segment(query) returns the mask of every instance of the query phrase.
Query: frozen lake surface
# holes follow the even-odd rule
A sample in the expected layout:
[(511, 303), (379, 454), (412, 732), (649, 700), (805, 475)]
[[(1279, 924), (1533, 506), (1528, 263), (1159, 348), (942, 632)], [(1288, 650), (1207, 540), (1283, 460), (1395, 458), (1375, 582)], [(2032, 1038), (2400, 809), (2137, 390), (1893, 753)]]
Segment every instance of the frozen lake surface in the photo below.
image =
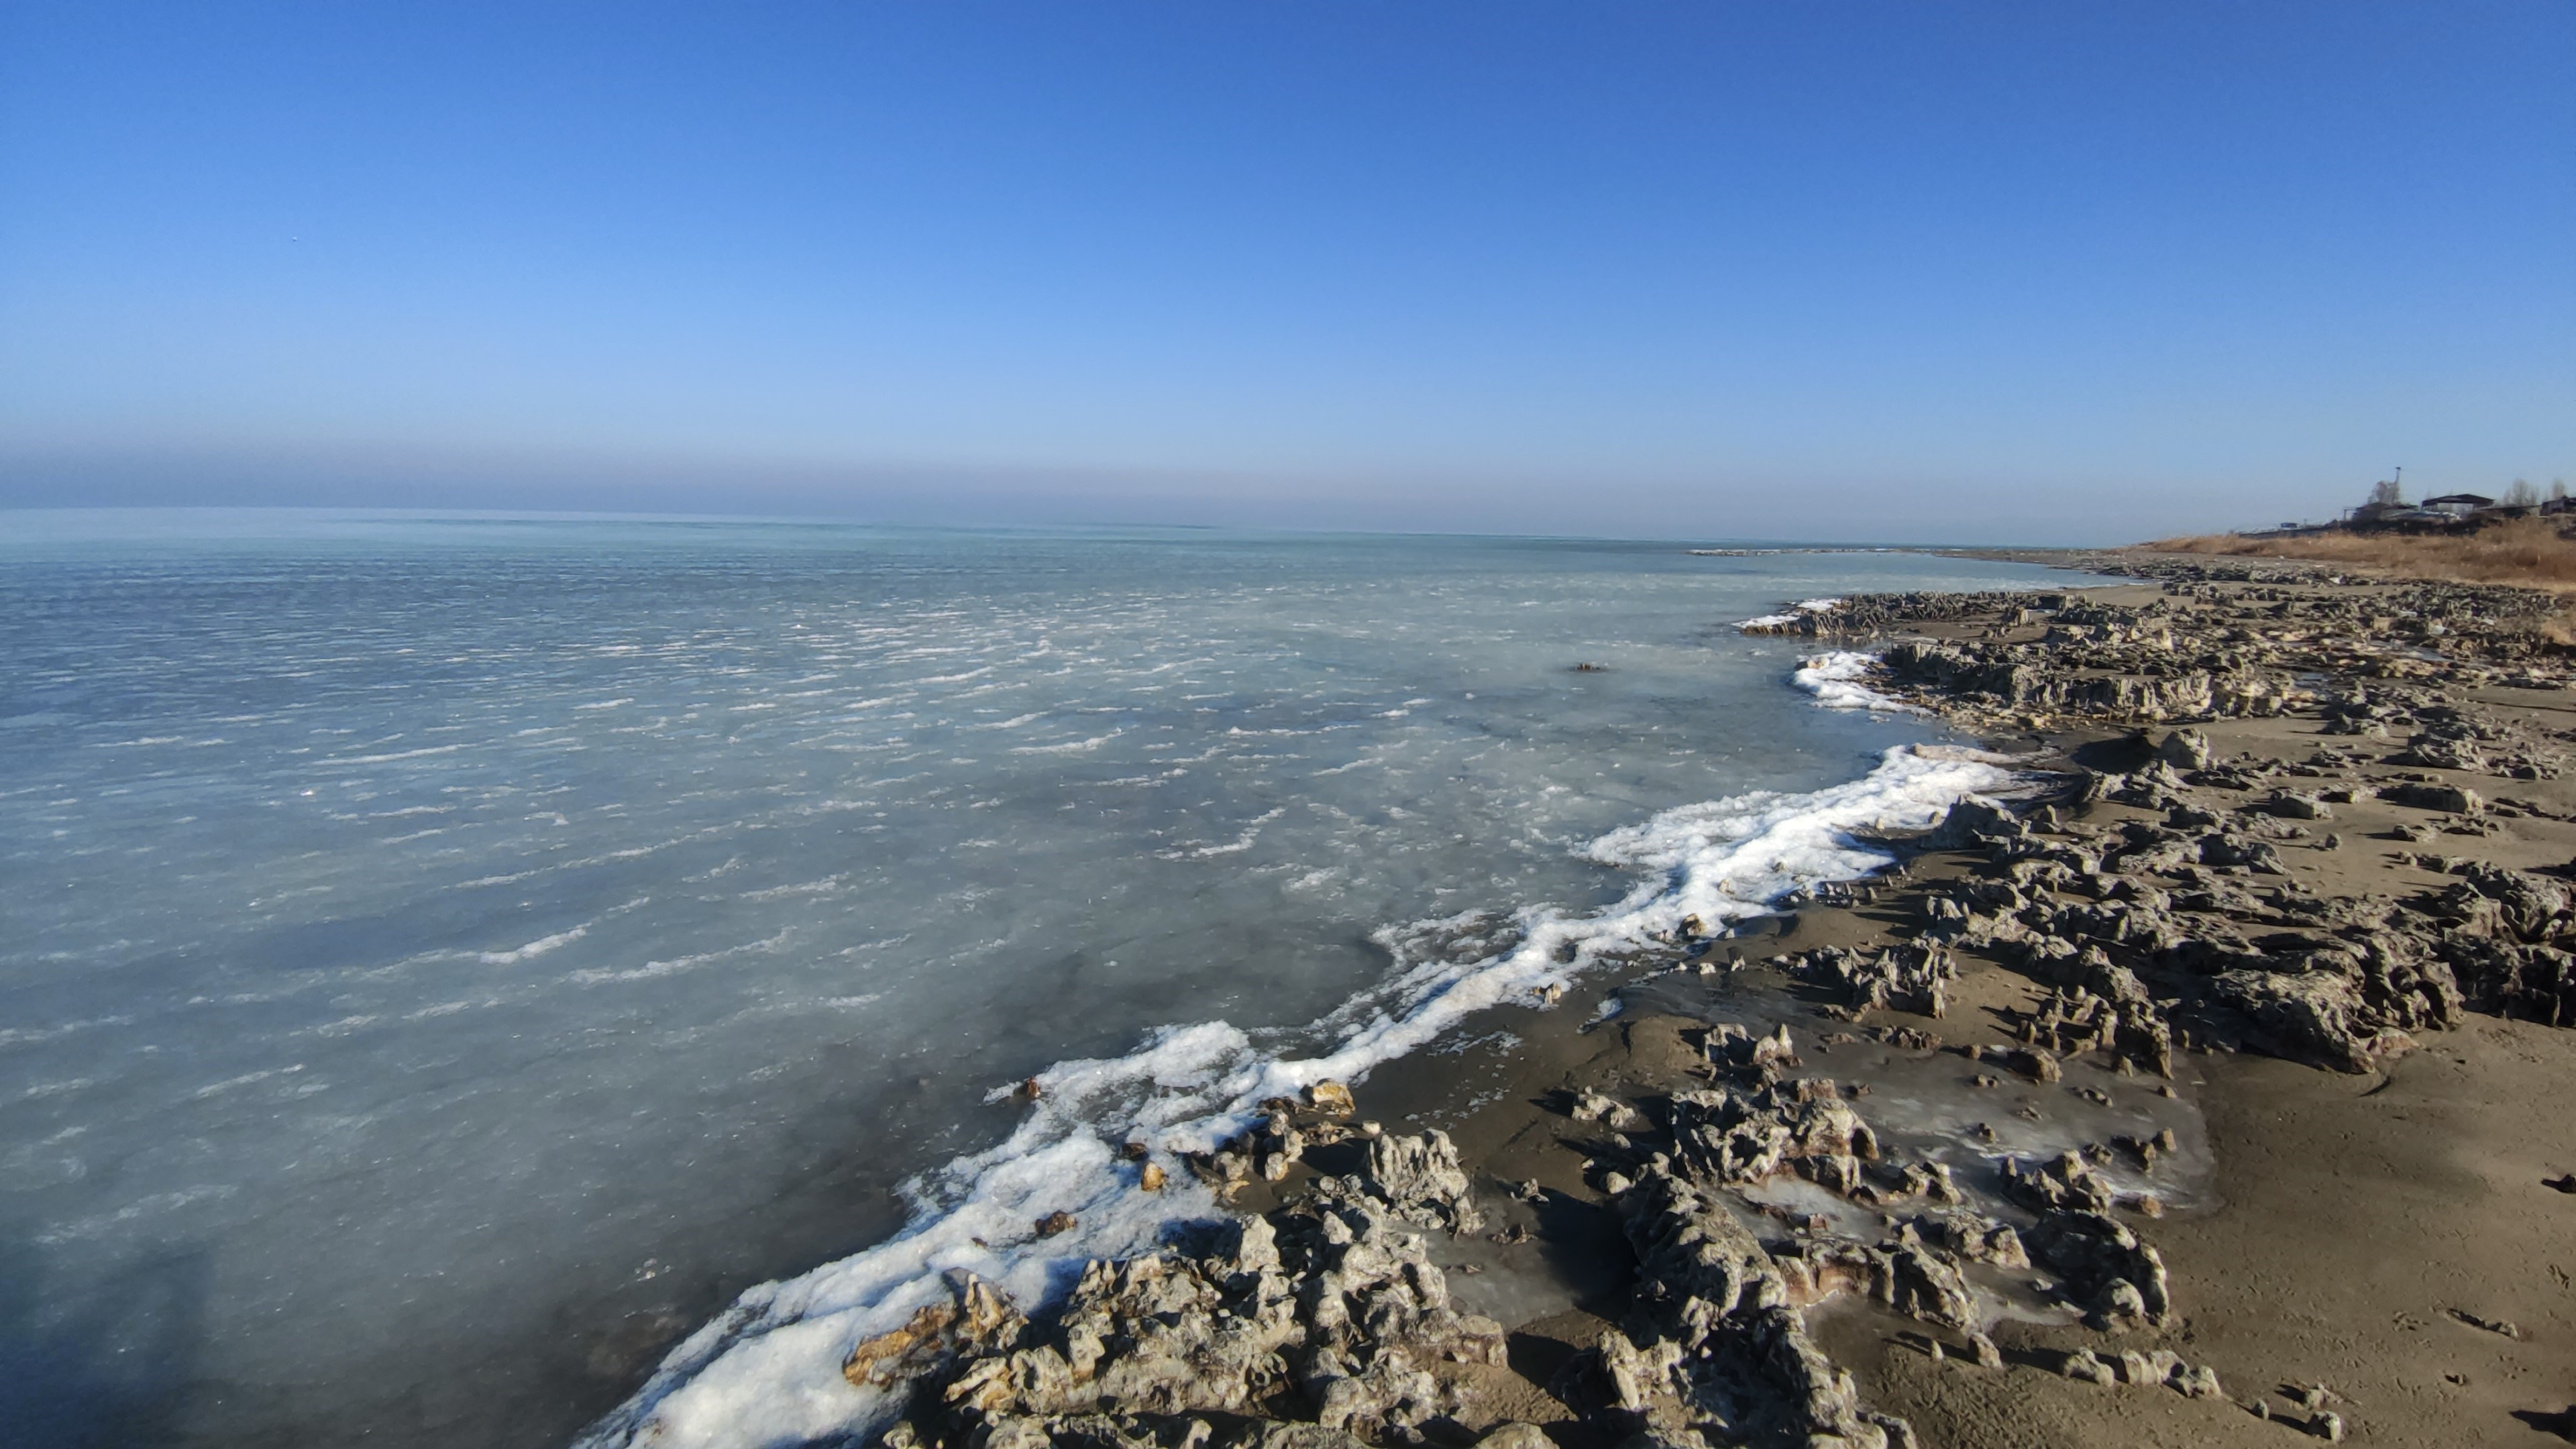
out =
[[(0, 1417), (44, 1444), (560, 1445), (631, 1398), (666, 1353), (750, 1286), (858, 1254), (836, 1282), (863, 1304), (900, 1298), (886, 1239), (994, 1202), (1007, 1214), (1092, 1170), (1092, 1144), (1222, 1107), (1229, 1082), (1301, 1059), (1404, 1050), (1431, 997), (1508, 958), (1535, 923), (1643, 919), (1675, 879), (1729, 890), (1831, 845), (1730, 795), (1823, 791), (1851, 812), (1965, 779), (1873, 776), (1889, 747), (1935, 736), (1927, 720), (1828, 708), (1791, 683), (1796, 647), (1728, 627), (1796, 600), (1874, 589), (2062, 583), (2038, 569), (1891, 553), (1689, 557), (1678, 544), (1145, 532), (969, 533), (815, 525), (242, 513), (0, 514)], [(1761, 862), (1708, 855), (1710, 830), (1784, 830)], [(1053, 1067), (1049, 1114), (987, 1097)], [(669, 1393), (725, 1402), (684, 1373)]]

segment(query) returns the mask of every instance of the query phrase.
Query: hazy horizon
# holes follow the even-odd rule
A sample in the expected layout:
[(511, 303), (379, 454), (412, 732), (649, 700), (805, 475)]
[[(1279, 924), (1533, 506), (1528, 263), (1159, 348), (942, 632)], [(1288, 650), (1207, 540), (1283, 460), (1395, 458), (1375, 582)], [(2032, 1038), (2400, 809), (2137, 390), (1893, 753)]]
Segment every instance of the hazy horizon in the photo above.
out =
[[(1507, 518), (1478, 512), (1471, 490), (1412, 489), (1373, 496), (1306, 491), (1282, 497), (1208, 492), (1011, 488), (1007, 479), (983, 488), (869, 481), (859, 485), (753, 483), (718, 476), (696, 483), (630, 475), (567, 483), (551, 468), (516, 476), (362, 479), (289, 471), (258, 473), (218, 465), (212, 488), (204, 460), (151, 463), (84, 474), (74, 497), (57, 501), (35, 486), (24, 497), (0, 494), (0, 535), (12, 531), (8, 518), (138, 515), (424, 517), (730, 522), (916, 529), (1171, 530), (1295, 534), (1413, 535), (1796, 547), (2101, 547), (2175, 535), (2180, 528), (2106, 529), (2044, 492), (1979, 506), (1952, 492), (1927, 493), (1917, 513), (1872, 508), (1865, 523), (1844, 523), (1846, 508), (1752, 512), (1735, 527), (1661, 523), (1652, 498), (1569, 499), (1557, 509), (1524, 505)], [(21, 475), (0, 462), (0, 489), (49, 476), (40, 468)], [(2284, 520), (2235, 519), (2247, 528)], [(117, 523), (103, 537), (131, 531)]]
[(2401, 465), (2412, 495), (2576, 477), (2576, 92), (2576, 9), (2528, 3), (2434, 9), (2178, 6), (2131, 14), (2030, 6), (1561, 9), (1543, 6), (789, 8), (751, 13), (648, 7), (10, 6), (0, 30), (0, 507), (205, 505), (481, 508), (826, 517), (901, 523), (1127, 523), (1584, 536), (2085, 544), (2331, 516)]
[(324, 536), (344, 525), (409, 522), (724, 525), (728, 526), (878, 530), (895, 535), (1099, 535), (1107, 539), (1162, 534), (1257, 538), (1426, 539), (1592, 545), (1804, 551), (1894, 552), (1954, 549), (2059, 547), (1985, 539), (1938, 542), (1853, 536), (1780, 536), (1431, 528), (1379, 528), (1250, 523), (1197, 523), (1142, 516), (973, 522), (942, 518), (914, 519), (825, 512), (731, 513), (709, 511), (214, 503), (86, 505), (0, 504), (0, 516), (19, 521), (20, 528), (0, 528), (0, 542), (45, 544), (151, 542), (156, 522), (164, 535), (199, 541), (226, 538), (263, 541)]

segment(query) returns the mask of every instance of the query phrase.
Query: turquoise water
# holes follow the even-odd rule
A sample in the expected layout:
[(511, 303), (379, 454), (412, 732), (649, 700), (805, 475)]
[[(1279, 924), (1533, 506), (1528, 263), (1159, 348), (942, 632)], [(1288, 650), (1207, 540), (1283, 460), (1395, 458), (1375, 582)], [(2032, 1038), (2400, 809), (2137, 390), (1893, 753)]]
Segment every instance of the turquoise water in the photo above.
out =
[(559, 1444), (630, 1395), (665, 1351), (747, 1286), (862, 1250), (943, 1205), (942, 1163), (1004, 1144), (1021, 1120), (988, 1093), (1063, 1061), (1129, 1054), (1155, 1029), (1210, 1026), (1269, 1054), (1325, 1049), (1431, 955), (1504, 942), (1537, 906), (1592, 911), (1632, 891), (1643, 868), (1586, 847), (1667, 810), (1748, 790), (1816, 791), (1859, 779), (1926, 723), (1822, 708), (1787, 682), (1796, 654), (1727, 627), (1786, 601), (1866, 589), (2041, 584), (2041, 570), (1898, 554), (1690, 557), (1678, 543), (1242, 535), (1193, 531), (941, 532), (798, 524), (242, 513), (0, 514), (0, 1410), (40, 1443)]

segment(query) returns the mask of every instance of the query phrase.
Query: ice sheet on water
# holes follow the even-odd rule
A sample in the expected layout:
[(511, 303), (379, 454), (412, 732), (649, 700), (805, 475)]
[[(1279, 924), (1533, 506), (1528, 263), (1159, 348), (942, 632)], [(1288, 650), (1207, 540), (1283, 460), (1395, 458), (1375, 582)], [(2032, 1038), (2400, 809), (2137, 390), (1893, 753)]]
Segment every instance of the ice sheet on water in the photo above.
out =
[[(1262, 1063), (1351, 1050), (1363, 1062), (1487, 999), (1584, 963), (1511, 954), (1529, 923), (1493, 906), (1556, 900), (1587, 921), (1639, 879), (1569, 849), (1681, 799), (1847, 780), (1856, 758), (1919, 733), (1911, 723), (1813, 709), (1760, 651), (1703, 630), (1774, 601), (1889, 587), (1995, 587), (2027, 569), (1916, 557), (1704, 560), (1647, 548), (1408, 540), (993, 538), (840, 529), (402, 521), (273, 542), (205, 540), (193, 523), (152, 547), (45, 551), (20, 527), (0, 543), (0, 669), (24, 697), (0, 762), (0, 867), (12, 929), (0, 932), (0, 1155), (40, 1322), (70, 1321), (177, 1247), (207, 1264), (195, 1372), (226, 1384), (245, 1439), (324, 1421), (389, 1449), (561, 1444), (586, 1354), (631, 1386), (648, 1324), (891, 1233), (882, 1191), (917, 1173), (926, 1214), (984, 1195), (1015, 1226), (1006, 1170), (958, 1181), (928, 1169), (1025, 1123), (974, 1098), (1051, 1061), (1117, 1057), (1144, 1022), (1230, 1020), (1247, 1028), (1196, 1086), (1145, 1082), (1160, 1108), (1087, 1107), (1091, 1135), (1222, 1112)], [(1371, 946), (1366, 927), (1485, 908), (1457, 930)], [(1614, 641), (1620, 672), (1569, 690), (1566, 666)]]
[[(1643, 876), (1622, 900), (1598, 913), (1525, 910), (1505, 948), (1471, 960), (1426, 959), (1317, 1024), (1339, 1042), (1321, 1055), (1297, 1058), (1265, 1053), (1244, 1033), (1221, 1021), (1163, 1029), (1126, 1057), (1063, 1063), (1040, 1074), (1023, 1120), (1006, 1143), (957, 1160), (913, 1185), (919, 1212), (898, 1238), (791, 1280), (761, 1285), (674, 1350), (644, 1388), (582, 1441), (592, 1449), (753, 1449), (867, 1427), (899, 1407), (884, 1393), (847, 1384), (839, 1367), (858, 1340), (900, 1325), (916, 1309), (945, 1295), (943, 1273), (971, 1270), (1028, 1304), (1046, 1300), (1091, 1258), (1129, 1255), (1151, 1246), (1172, 1223), (1222, 1210), (1179, 1171), (1162, 1195), (1141, 1192), (1118, 1144), (1141, 1139), (1159, 1154), (1210, 1149), (1248, 1124), (1259, 1102), (1326, 1079), (1349, 1080), (1424, 1046), (1480, 1010), (1565, 982), (1617, 951), (1644, 947), (1692, 913), (1719, 923), (1750, 916), (1798, 886), (1868, 874), (1892, 858), (1852, 838), (1854, 830), (1926, 828), (1958, 797), (2008, 783), (2006, 768), (1972, 752), (1894, 747), (1864, 779), (1811, 793), (1755, 792), (1666, 812), (1592, 842), (1591, 855)], [(1056, 1210), (1075, 1215), (1075, 1230), (1039, 1240), (1034, 1223)], [(1474, 921), (1451, 917), (1425, 934), (1457, 938)]]

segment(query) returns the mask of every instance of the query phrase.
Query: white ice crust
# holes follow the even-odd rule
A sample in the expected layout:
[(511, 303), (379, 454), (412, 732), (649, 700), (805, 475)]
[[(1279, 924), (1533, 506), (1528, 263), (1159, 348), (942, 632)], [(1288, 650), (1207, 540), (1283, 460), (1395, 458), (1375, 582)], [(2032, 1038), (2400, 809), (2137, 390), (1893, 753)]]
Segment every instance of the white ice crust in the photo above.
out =
[(1844, 603), (1840, 596), (1809, 599), (1795, 603), (1793, 612), (1771, 613), (1740, 621), (1736, 627), (1745, 630), (1777, 627), (1797, 622), (1801, 614), (1829, 612)]
[[(1173, 1223), (1223, 1215), (1213, 1195), (1180, 1170), (1161, 1194), (1142, 1192), (1118, 1145), (1141, 1138), (1162, 1154), (1210, 1148), (1250, 1123), (1259, 1102), (1325, 1079), (1349, 1081), (1429, 1043), (1476, 1012), (1565, 982), (1695, 915), (1712, 925), (1752, 917), (1794, 887), (1866, 876), (1892, 861), (1853, 832), (1930, 827), (1960, 796), (2003, 786), (2012, 777), (1993, 757), (1935, 746), (1894, 747), (1865, 778), (1810, 793), (1756, 792), (1674, 809), (1591, 842), (1589, 857), (1643, 875), (1625, 899), (1593, 915), (1525, 909), (1510, 946), (1473, 962), (1424, 961), (1326, 1017), (1316, 1034), (1339, 1043), (1326, 1054), (1297, 1060), (1263, 1052), (1246, 1033), (1222, 1022), (1160, 1028), (1126, 1057), (1063, 1062), (1038, 1076), (1039, 1091), (1010, 1140), (908, 1183), (918, 1210), (893, 1239), (792, 1279), (758, 1285), (673, 1350), (639, 1392), (585, 1435), (580, 1449), (774, 1449), (879, 1423), (900, 1407), (890, 1396), (849, 1385), (839, 1369), (858, 1340), (900, 1325), (921, 1305), (946, 1299), (943, 1273), (970, 1270), (1030, 1306), (1061, 1292), (1086, 1261), (1147, 1251)], [(1077, 1228), (1040, 1240), (1033, 1224), (1058, 1209), (1075, 1215)]]
[(1873, 655), (1851, 651), (1833, 651), (1805, 660), (1792, 676), (1793, 684), (1815, 695), (1818, 705), (1839, 709), (1861, 709), (1883, 713), (1921, 713), (1913, 706), (1872, 689), (1864, 683), (1876, 661)]

